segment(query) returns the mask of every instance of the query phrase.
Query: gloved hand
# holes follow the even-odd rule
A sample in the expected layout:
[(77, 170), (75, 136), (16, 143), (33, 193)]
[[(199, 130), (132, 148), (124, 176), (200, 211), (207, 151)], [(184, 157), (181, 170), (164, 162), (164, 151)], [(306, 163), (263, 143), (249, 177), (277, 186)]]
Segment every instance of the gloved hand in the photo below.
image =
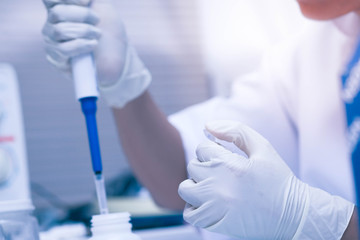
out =
[[(47, 59), (56, 67), (62, 71), (68, 76), (71, 76), (71, 58), (76, 56), (95, 51), (95, 58), (97, 66), (100, 92), (110, 106), (120, 108), (143, 93), (147, 89), (151, 82), (151, 75), (138, 56), (135, 50), (128, 42), (124, 27), (115, 9), (110, 0), (100, 0), (94, 1), (92, 8), (88, 8), (92, 0), (43, 0), (48, 12), (48, 17), (43, 29), (43, 33), (46, 45)], [(98, 28), (96, 25), (100, 20), (95, 11), (102, 17)]]
[(273, 148), (269, 142), (256, 132), (248, 127), (239, 123), (230, 121), (219, 121), (206, 124), (206, 129), (212, 134), (219, 139), (231, 142), (245, 152), (248, 158), (229, 151), (220, 145), (210, 141), (200, 144), (197, 149), (197, 159), (191, 161), (188, 166), (189, 179), (181, 183), (179, 187), (179, 195), (188, 203), (184, 211), (184, 219), (195, 226), (215, 232), (237, 237), (241, 239), (340, 239), (348, 224), (353, 211), (353, 204), (339, 197), (333, 196), (319, 189), (311, 187), (296, 178), (292, 172)]

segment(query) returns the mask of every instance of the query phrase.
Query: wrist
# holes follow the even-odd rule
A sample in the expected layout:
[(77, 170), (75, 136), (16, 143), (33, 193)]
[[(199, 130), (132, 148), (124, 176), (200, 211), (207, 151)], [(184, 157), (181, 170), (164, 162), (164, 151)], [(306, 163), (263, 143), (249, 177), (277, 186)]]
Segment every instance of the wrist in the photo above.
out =
[(340, 197), (331, 195), (323, 190), (309, 186), (309, 202), (307, 211), (302, 218), (302, 223), (299, 227), (293, 239), (340, 239), (344, 233), (348, 225), (352, 215), (354, 207), (354, 204)]
[(284, 234), (280, 237), (277, 238), (281, 239), (296, 239), (302, 230), (305, 224), (307, 218), (310, 202), (309, 186), (305, 183), (301, 181), (295, 176), (291, 176), (288, 182), (287, 189), (287, 195), (285, 195), (285, 204), (281, 219), (279, 232)]

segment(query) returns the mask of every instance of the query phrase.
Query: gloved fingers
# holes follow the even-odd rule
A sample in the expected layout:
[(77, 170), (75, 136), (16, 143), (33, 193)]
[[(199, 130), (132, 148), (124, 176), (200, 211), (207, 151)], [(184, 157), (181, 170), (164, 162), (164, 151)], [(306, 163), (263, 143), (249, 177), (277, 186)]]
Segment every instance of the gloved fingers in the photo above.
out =
[(90, 24), (95, 25), (99, 22), (99, 19), (96, 13), (90, 8), (81, 6), (71, 5), (67, 5), (61, 4), (63, 5), (57, 5), (49, 9), (48, 16), (48, 23), (71, 22), (86, 23)]
[[(253, 164), (253, 160), (246, 157), (229, 151), (222, 146), (216, 143), (210, 141), (206, 141), (198, 146), (196, 153), (198, 158), (194, 160), (190, 161), (187, 167), (188, 174), (194, 181), (198, 183), (211, 178), (217, 174), (226, 174), (233, 173), (239, 176), (244, 175)], [(223, 169), (225, 168), (229, 170)], [(223, 166), (224, 168), (220, 167)]]
[(47, 8), (50, 8), (58, 4), (70, 4), (82, 6), (90, 6), (93, 1), (94, 0), (43, 0), (44, 3)]
[(46, 55), (47, 60), (53, 65), (56, 67), (54, 68), (61, 70), (64, 74), (66, 78), (66, 79), (70, 80), (72, 79), (72, 75), (71, 68), (69, 61), (67, 62), (60, 62), (54, 61), (52, 57), (50, 55)]
[(79, 38), (88, 39), (99, 39), (101, 35), (101, 32), (97, 27), (90, 25), (82, 23), (77, 23), (63, 22), (65, 23), (51, 24), (45, 24), (45, 25), (43, 29), (43, 35), (47, 37), (53, 41), (59, 42), (60, 41), (66, 41), (75, 39)]
[(206, 180), (198, 183), (195, 183), (192, 179), (188, 179), (184, 181), (179, 185), (178, 192), (180, 197), (189, 204), (194, 207), (199, 207), (205, 202), (209, 199), (209, 193), (212, 192), (211, 186), (210, 186)]
[(46, 39), (46, 52), (51, 55), (51, 54), (55, 52), (61, 60), (66, 60), (73, 57), (92, 52), (96, 47), (98, 43), (98, 41), (97, 40), (87, 39), (77, 39), (69, 41), (57, 43), (49, 39)]
[(211, 201), (209, 201), (204, 203), (204, 204), (197, 208), (190, 205), (186, 205), (183, 215), (184, 220), (189, 223), (196, 227), (205, 228), (215, 225), (215, 224), (223, 219), (226, 213), (221, 206), (214, 206)]
[(69, 60), (69, 57), (62, 54), (59, 50), (59, 45), (58, 43), (53, 41), (49, 38), (46, 36), (44, 36), (45, 48), (47, 55), (48, 60), (54, 65), (57, 67), (62, 65)]
[(209, 162), (201, 162), (197, 159), (192, 159), (187, 166), (187, 172), (190, 178), (197, 183), (199, 183), (204, 180), (211, 177), (213, 175), (213, 171), (215, 170), (211, 169), (222, 163), (218, 163), (220, 162), (216, 160)]
[(267, 140), (254, 130), (247, 126), (239, 122), (231, 121), (214, 121), (206, 124), (206, 129), (212, 134), (219, 139), (234, 143), (237, 146), (243, 151), (250, 157), (257, 153), (261, 152), (271, 146)]
[(56, 52), (50, 52), (52, 53), (47, 52), (49, 53), (46, 56), (47, 60), (53, 65), (57, 68), (62, 71), (70, 71), (71, 67), (70, 66), (69, 59), (65, 59), (60, 56), (61, 55), (56, 54)]
[(217, 143), (213, 142), (209, 140), (205, 140), (205, 141), (199, 144), (196, 150), (196, 154), (199, 161), (202, 162), (208, 162), (212, 160), (210, 159), (223, 158), (229, 158), (232, 154), (233, 153)]
[(244, 157), (234, 153), (230, 153), (229, 155), (223, 156), (220, 158), (215, 158), (217, 157), (212, 158), (208, 161), (200, 161), (196, 159), (191, 160), (187, 166), (187, 171), (189, 178), (190, 178), (197, 183), (200, 183), (211, 179), (216, 175), (227, 174), (231, 173), (227, 170), (230, 170), (238, 175), (245, 173), (250, 166), (252, 165), (253, 161)]

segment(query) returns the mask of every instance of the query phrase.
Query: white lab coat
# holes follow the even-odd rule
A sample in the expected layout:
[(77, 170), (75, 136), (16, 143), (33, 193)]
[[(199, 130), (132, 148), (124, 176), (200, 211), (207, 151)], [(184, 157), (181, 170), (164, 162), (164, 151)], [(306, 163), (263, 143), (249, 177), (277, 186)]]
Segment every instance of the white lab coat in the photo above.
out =
[[(195, 157), (195, 149), (198, 143), (204, 139), (202, 131), (205, 122), (217, 119), (228, 119), (241, 121), (254, 128), (269, 140), (293, 171), (302, 181), (354, 202), (354, 197), (351, 162), (348, 152), (346, 136), (346, 121), (343, 103), (341, 99), (341, 74), (352, 53), (358, 33), (347, 32), (349, 26), (353, 29), (360, 29), (360, 19), (354, 14), (349, 14), (334, 21), (315, 22), (302, 34), (289, 43), (275, 48), (265, 55), (263, 63), (259, 71), (235, 81), (231, 97), (227, 99), (215, 98), (184, 110), (169, 117), (170, 121), (180, 132), (188, 160)], [(206, 233), (203, 239), (231, 239)]]

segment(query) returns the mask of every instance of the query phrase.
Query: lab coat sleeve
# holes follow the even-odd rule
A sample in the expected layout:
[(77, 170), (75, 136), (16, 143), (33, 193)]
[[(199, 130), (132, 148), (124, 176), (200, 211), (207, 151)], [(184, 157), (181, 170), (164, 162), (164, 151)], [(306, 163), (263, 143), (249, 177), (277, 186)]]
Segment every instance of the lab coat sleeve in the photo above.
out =
[(227, 99), (221, 98), (212, 98), (212, 99), (185, 109), (179, 112), (169, 116), (169, 120), (172, 125), (176, 127), (180, 134), (182, 139), (184, 149), (187, 162), (196, 157), (195, 150), (198, 144), (206, 138), (203, 133), (204, 125), (205, 123), (213, 118), (214, 111), (221, 108), (227, 104)]
[(209, 121), (216, 120), (231, 120), (240, 121), (250, 126), (259, 132), (269, 140), (295, 173), (297, 172), (297, 144), (294, 126), (284, 105), (282, 103), (277, 91), (279, 84), (279, 80), (276, 74), (271, 73), (271, 67), (267, 61), (273, 60), (265, 57), (263, 63), (257, 72), (240, 77), (234, 81), (231, 97), (227, 98), (216, 97), (204, 102), (185, 109), (179, 112), (169, 116), (169, 120), (178, 130), (181, 136), (186, 155), (188, 161), (195, 157), (195, 148), (205, 138), (203, 134), (204, 124)]

